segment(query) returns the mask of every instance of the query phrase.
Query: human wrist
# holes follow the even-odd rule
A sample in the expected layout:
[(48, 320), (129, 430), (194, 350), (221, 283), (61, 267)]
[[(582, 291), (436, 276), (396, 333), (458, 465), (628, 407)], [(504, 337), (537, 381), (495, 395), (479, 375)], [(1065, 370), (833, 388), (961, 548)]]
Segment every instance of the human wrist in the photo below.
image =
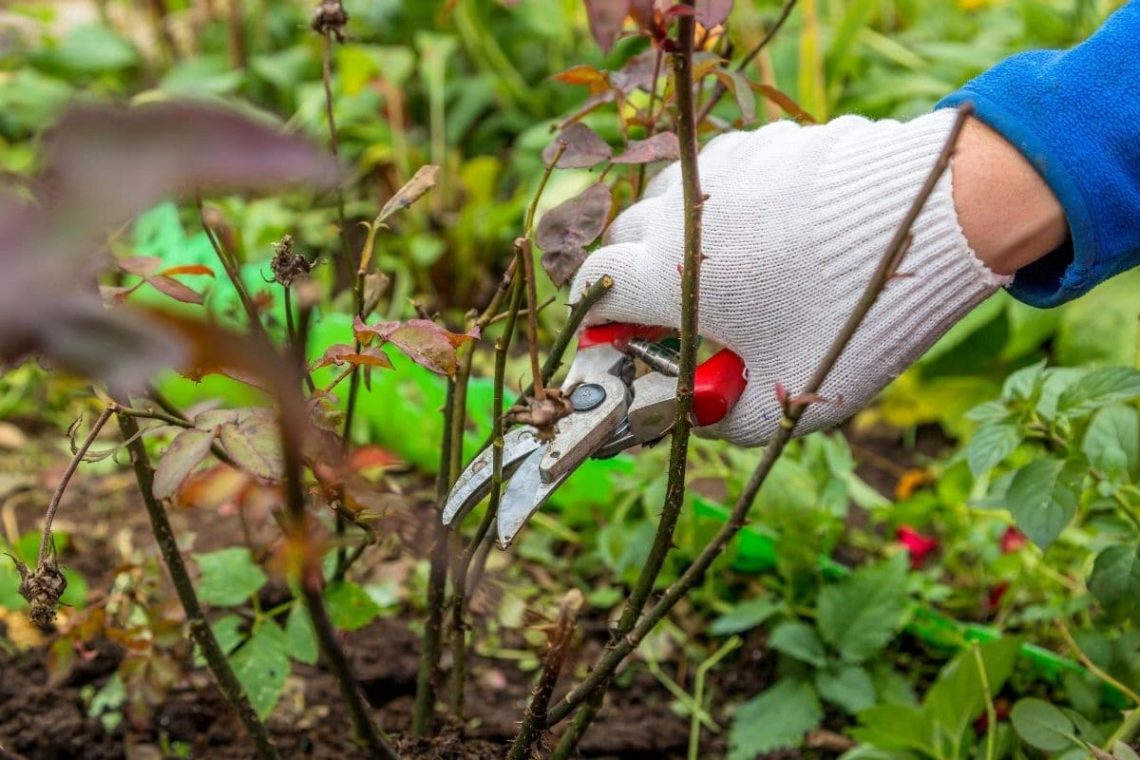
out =
[(954, 155), (952, 172), (954, 201), (962, 231), (975, 255), (996, 274), (1011, 275), (1060, 247), (1068, 237), (1068, 228), (1063, 210), (1057, 198), (1044, 180), (1015, 147), (995, 131), (976, 119), (970, 119), (962, 133)]

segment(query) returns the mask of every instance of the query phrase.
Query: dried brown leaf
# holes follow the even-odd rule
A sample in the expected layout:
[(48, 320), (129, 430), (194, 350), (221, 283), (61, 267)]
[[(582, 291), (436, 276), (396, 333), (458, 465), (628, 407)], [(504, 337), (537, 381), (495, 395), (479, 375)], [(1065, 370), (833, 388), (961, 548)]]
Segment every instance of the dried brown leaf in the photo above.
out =
[(381, 224), (394, 213), (410, 206), (435, 186), (440, 167), (433, 165), (425, 165), (420, 168), (384, 205), (375, 220), (374, 224)]

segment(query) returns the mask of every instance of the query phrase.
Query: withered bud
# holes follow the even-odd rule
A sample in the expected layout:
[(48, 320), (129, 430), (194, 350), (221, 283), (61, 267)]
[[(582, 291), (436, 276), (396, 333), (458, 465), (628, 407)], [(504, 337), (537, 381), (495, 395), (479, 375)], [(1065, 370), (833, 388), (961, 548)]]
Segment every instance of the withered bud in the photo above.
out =
[(42, 631), (49, 632), (53, 630), (59, 601), (67, 587), (67, 582), (54, 558), (46, 560), (33, 571), (25, 564), (14, 556), (10, 555), (22, 580), (17, 591), (29, 604), (29, 619)]
[(310, 261), (300, 254), (294, 251), (294, 241), (292, 235), (285, 235), (274, 247), (275, 253), (270, 263), (271, 270), (275, 281), (285, 287), (291, 287), (297, 278), (309, 276), (316, 262)]
[(317, 5), (312, 18), (311, 25), (314, 30), (321, 34), (330, 33), (334, 35), (339, 42), (344, 42), (345, 38), (344, 28), (349, 20), (349, 15), (343, 7), (341, 0), (325, 0)]

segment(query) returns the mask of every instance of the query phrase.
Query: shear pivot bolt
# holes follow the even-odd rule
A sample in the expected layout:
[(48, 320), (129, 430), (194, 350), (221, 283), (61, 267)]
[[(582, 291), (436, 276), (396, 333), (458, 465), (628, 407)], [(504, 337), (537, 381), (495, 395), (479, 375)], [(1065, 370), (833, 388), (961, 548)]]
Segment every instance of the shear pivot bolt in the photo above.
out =
[(592, 410), (601, 404), (606, 399), (606, 392), (603, 386), (593, 383), (586, 383), (578, 386), (570, 395), (570, 400), (573, 407), (576, 412), (582, 412)]

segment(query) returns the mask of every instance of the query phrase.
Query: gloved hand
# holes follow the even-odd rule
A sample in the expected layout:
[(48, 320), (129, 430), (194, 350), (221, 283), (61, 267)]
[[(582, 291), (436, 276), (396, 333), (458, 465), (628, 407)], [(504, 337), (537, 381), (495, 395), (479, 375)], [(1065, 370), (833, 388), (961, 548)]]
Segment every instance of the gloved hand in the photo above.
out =
[[(696, 432), (745, 445), (763, 444), (773, 436), (782, 414), (774, 387), (781, 382), (791, 396), (800, 392), (861, 296), (892, 235), (935, 162), (957, 113), (944, 109), (905, 123), (846, 116), (817, 127), (778, 122), (751, 132), (728, 133), (713, 140), (699, 156), (702, 191), (708, 195), (703, 214), (703, 261), (700, 285), (699, 322), (701, 335), (737, 352), (748, 366), (749, 386), (733, 411), (722, 422)], [(801, 434), (835, 425), (859, 410), (960, 318), (1010, 279), (992, 273), (971, 251), (958, 223), (948, 171), (938, 184), (913, 228), (913, 240), (896, 277), (890, 281), (820, 390), (826, 401), (811, 404), (796, 430)], [(589, 313), (588, 324), (616, 321), (677, 327), (680, 320), (680, 267), (683, 257), (683, 209), (680, 165), (673, 164), (653, 179), (642, 200), (618, 216), (607, 233), (607, 244), (588, 257), (572, 284), (572, 298), (605, 273), (614, 276), (615, 285)]]

